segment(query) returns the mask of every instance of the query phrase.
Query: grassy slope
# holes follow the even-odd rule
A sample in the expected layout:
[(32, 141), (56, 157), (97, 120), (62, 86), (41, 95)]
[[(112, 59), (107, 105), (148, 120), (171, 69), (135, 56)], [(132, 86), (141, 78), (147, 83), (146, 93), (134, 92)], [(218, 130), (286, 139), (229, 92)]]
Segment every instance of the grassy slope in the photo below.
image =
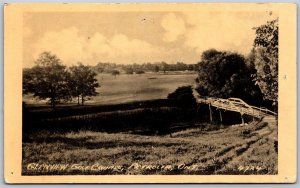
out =
[[(277, 174), (277, 154), (275, 150), (274, 144), (277, 140), (277, 131), (275, 123), (272, 118), (267, 118), (257, 125), (254, 123), (243, 126), (235, 126), (214, 131), (207, 131), (204, 129), (196, 128), (174, 133), (172, 135), (158, 136), (146, 136), (123, 133), (112, 134), (86, 131), (75, 132), (71, 132), (64, 134), (52, 134), (46, 131), (31, 135), (31, 139), (23, 144), (23, 174), (129, 174)], [(85, 166), (98, 164), (105, 166), (116, 166), (120, 165), (123, 169), (115, 171), (108, 169), (103, 169), (94, 171), (89, 169), (74, 169), (69, 166), (64, 170), (45, 170), (45, 167), (38, 170), (31, 170), (26, 168), (29, 163), (50, 164), (79, 164)], [(140, 166), (138, 167), (135, 163), (142, 165), (152, 165), (153, 168), (146, 169)], [(159, 165), (171, 165), (161, 170)], [(180, 164), (183, 164), (191, 169), (185, 168)], [(133, 168), (132, 163), (137, 168)]]

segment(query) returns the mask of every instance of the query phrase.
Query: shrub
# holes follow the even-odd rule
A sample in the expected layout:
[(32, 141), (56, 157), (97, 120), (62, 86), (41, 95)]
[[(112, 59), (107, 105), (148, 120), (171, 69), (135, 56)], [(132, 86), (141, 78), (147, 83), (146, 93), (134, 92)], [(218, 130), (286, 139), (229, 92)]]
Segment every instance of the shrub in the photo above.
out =
[(135, 72), (131, 69), (127, 69), (126, 72), (126, 74), (133, 74)]
[(114, 76), (116, 76), (120, 74), (120, 71), (116, 70), (114, 70), (110, 73)]
[(139, 70), (134, 73), (139, 74), (144, 74), (146, 72), (142, 70)]
[(176, 90), (168, 95), (168, 99), (173, 100), (175, 100), (179, 106), (184, 107), (195, 107), (196, 105), (196, 100), (193, 95), (191, 86), (183, 86), (176, 89)]

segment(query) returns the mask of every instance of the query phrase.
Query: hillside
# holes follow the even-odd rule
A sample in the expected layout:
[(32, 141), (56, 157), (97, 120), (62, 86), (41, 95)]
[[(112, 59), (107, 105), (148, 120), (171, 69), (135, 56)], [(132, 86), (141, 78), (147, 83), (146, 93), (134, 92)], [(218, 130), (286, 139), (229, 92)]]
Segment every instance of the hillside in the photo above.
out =
[(84, 131), (53, 134), (47, 131), (39, 132), (35, 134), (31, 134), (27, 141), (23, 143), (23, 174), (29, 175), (30, 174), (277, 174), (277, 127), (276, 119), (271, 116), (263, 118), (260, 122), (256, 121), (244, 125), (235, 125), (225, 128), (216, 129), (216, 125), (203, 124), (199, 124), (197, 128), (193, 128), (175, 132), (170, 135), (157, 135), (151, 136), (135, 134), (128, 132), (114, 133), (110, 134), (106, 133), (88, 131)]

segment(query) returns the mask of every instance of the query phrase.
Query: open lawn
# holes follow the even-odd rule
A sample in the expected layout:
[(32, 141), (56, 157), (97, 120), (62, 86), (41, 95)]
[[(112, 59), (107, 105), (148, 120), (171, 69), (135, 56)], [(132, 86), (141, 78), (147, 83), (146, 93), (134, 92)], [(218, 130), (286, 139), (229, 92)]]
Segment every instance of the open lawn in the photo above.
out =
[[(114, 104), (130, 102), (135, 101), (139, 101), (155, 99), (163, 99), (167, 98), (168, 94), (176, 90), (179, 86), (193, 85), (197, 76), (196, 73), (190, 72), (167, 72), (166, 74), (162, 73), (156, 73), (134, 74), (131, 75), (127, 74), (122, 74), (115, 76), (108, 74), (98, 74), (97, 77), (101, 87), (96, 90), (101, 94), (92, 98), (85, 103), (92, 104)], [(47, 101), (40, 101), (33, 99), (31, 96), (27, 95), (22, 97), (24, 102), (31, 104), (45, 104)], [(78, 101), (75, 100), (72, 102), (76, 103)]]
[(110, 133), (87, 131), (71, 132), (54, 134), (45, 130), (40, 131), (30, 134), (23, 144), (23, 175), (44, 174), (277, 174), (277, 131), (276, 120), (272, 117), (266, 117), (260, 122), (255, 121), (243, 126), (238, 125), (219, 129), (212, 129), (213, 125), (199, 124), (199, 128), (192, 128), (166, 135), (156, 135), (152, 136), (146, 135), (132, 134), (128, 132)]

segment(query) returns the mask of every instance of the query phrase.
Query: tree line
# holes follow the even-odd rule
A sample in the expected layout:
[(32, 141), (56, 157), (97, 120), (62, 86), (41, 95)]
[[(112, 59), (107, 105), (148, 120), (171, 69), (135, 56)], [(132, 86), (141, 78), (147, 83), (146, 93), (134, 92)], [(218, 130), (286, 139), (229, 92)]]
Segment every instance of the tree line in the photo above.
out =
[(75, 66), (67, 68), (58, 57), (48, 52), (43, 52), (35, 62), (35, 66), (31, 68), (23, 69), (23, 94), (31, 93), (36, 97), (40, 99), (47, 99), (52, 108), (55, 109), (55, 105), (59, 103), (69, 101), (75, 98), (77, 99), (77, 103), (83, 105), (89, 97), (97, 95), (96, 88), (100, 87), (96, 77), (97, 73), (109, 71), (114, 75), (121, 74), (116, 68), (122, 68), (127, 74), (136, 73), (143, 73), (143, 71), (151, 71), (155, 72), (162, 71), (191, 70), (197, 70), (198, 75), (196, 79), (197, 87), (196, 89), (201, 96), (207, 96), (223, 98), (235, 97), (240, 98), (253, 105), (273, 106), (275, 111), (277, 111), (278, 101), (278, 19), (267, 22), (267, 23), (255, 28), (256, 36), (253, 42), (253, 47), (247, 58), (235, 52), (223, 51), (212, 49), (207, 50), (202, 53), (200, 62), (194, 65), (189, 65), (179, 62), (176, 64), (168, 64), (164, 62), (154, 63), (123, 65), (118, 65), (110, 63), (99, 63), (96, 67), (86, 66), (81, 63)]
[(169, 64), (165, 62), (161, 61), (163, 62), (159, 62), (149, 63), (151, 62), (140, 64), (124, 64), (108, 63), (104, 63), (100, 62), (94, 67), (93, 68), (96, 72), (101, 73), (106, 73), (115, 74), (113, 73), (117, 71), (120, 72), (118, 73), (123, 72), (127, 74), (134, 74), (132, 73), (141, 74), (147, 72), (156, 72), (177, 71), (196, 71), (197, 69), (197, 65), (195, 64), (186, 64), (182, 62), (178, 62), (174, 64)]
[(84, 102), (92, 96), (98, 95), (96, 88), (100, 87), (100, 86), (96, 78), (97, 73), (93, 71), (90, 66), (86, 66), (79, 62), (78, 65), (69, 67), (69, 68), (62, 64), (62, 61), (55, 55), (48, 52), (43, 52), (35, 62), (35, 66), (31, 68), (27, 68), (23, 69), (23, 94), (27, 94), (31, 93), (35, 97), (42, 99), (46, 99), (53, 109), (55, 110), (56, 104), (69, 101), (76, 98), (78, 104), (84, 105)]
[(235, 97), (240, 98), (254, 105), (265, 105), (273, 107), (275, 111), (277, 111), (278, 101), (278, 19), (269, 21), (265, 24), (254, 28), (256, 35), (253, 44), (253, 48), (247, 57), (237, 53), (225, 51), (219, 51), (214, 49), (210, 49), (202, 53), (201, 60), (198, 64), (197, 90), (200, 95), (223, 98)]

